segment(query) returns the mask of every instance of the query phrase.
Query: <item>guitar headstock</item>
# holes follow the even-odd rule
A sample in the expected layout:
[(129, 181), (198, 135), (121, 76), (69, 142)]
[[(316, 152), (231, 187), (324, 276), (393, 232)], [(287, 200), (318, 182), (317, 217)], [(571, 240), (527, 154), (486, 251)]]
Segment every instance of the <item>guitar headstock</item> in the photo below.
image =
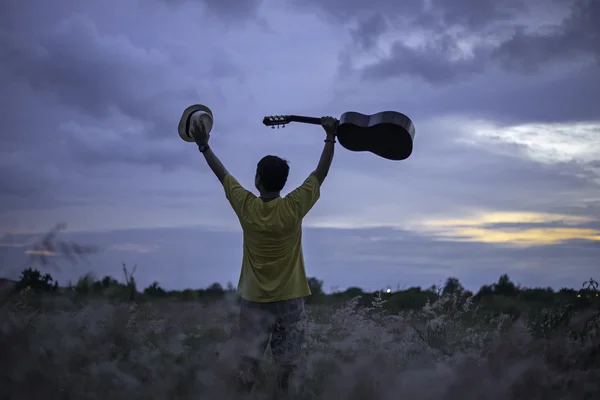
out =
[(279, 128), (280, 127), (285, 128), (285, 124), (286, 125), (293, 121), (291, 121), (290, 116), (280, 115), (277, 115), (273, 116), (266, 116), (263, 120), (263, 124), (267, 126), (269, 126), (273, 129), (275, 129), (275, 127)]

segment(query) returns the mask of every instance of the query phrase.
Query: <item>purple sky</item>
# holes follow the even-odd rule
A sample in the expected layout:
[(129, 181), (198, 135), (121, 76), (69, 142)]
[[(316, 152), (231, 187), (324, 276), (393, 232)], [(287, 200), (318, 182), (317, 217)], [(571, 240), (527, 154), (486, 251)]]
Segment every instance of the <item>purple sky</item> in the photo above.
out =
[(194, 147), (178, 138), (176, 127), (183, 108), (194, 103), (207, 104), (216, 114), (211, 147), (244, 186), (252, 188), (256, 162), (265, 154), (277, 154), (292, 161), (287, 191), (300, 184), (317, 163), (324, 136), (319, 127), (297, 124), (278, 131), (262, 126), (262, 118), (269, 114), (338, 115), (350, 110), (368, 113), (391, 109), (407, 113), (416, 124), (415, 152), (407, 161), (395, 162), (339, 148), (319, 202), (305, 221), (307, 273), (325, 280), (325, 288), (359, 286), (370, 288), (440, 284), (447, 276), (456, 276), (474, 289), (505, 272), (524, 285), (579, 286), (583, 280), (600, 275), (600, 4), (591, 0), (390, 0), (354, 1), (166, 0), (128, 1), (34, 0), (28, 2), (4, 1), (0, 21), (0, 213), (2, 274), (13, 277), (27, 262), (25, 253), (32, 234), (47, 231), (57, 222), (67, 222), (71, 239), (100, 246), (101, 252), (76, 268), (63, 268), (56, 276), (64, 281), (91, 270), (97, 275), (120, 274), (121, 261), (139, 265), (136, 278), (144, 285), (156, 280), (168, 288), (201, 287), (216, 281), (237, 283), (241, 255), (239, 226), (218, 182)]

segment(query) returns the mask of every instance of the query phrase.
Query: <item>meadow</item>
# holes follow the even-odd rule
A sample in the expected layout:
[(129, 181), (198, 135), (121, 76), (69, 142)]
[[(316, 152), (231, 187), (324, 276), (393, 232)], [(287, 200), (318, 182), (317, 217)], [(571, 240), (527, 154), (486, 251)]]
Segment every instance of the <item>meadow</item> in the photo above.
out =
[[(448, 278), (444, 286), (368, 293), (357, 287), (326, 295), (318, 278), (308, 278), (313, 295), (307, 299), (309, 324), (302, 365), (293, 378), (289, 399), (495, 399), (596, 399), (600, 393), (600, 300), (597, 282), (589, 278), (580, 289), (522, 288), (504, 274), (495, 283), (481, 287), (476, 294), (464, 289), (457, 278)], [(123, 265), (123, 276), (98, 278), (87, 274), (74, 283), (59, 285), (47, 271), (30, 268), (24, 270), (17, 281), (0, 280), (0, 399), (205, 399), (284, 398), (274, 383), (274, 365), (266, 351), (258, 384), (252, 393), (243, 395), (234, 391), (238, 356), (247, 344), (237, 340), (237, 299), (234, 288), (215, 283), (207, 288), (166, 291), (156, 282), (141, 291), (136, 287), (135, 270)], [(59, 251), (74, 263), (93, 249), (56, 241), (56, 230), (33, 247), (31, 263), (47, 267), (47, 253)]]
[[(597, 398), (600, 393), (600, 307), (594, 290), (521, 289), (504, 276), (496, 283), (482, 288), (476, 295), (464, 290), (458, 281), (450, 277), (443, 288), (416, 288), (390, 293), (364, 293), (356, 287), (337, 294), (323, 294), (318, 279), (310, 278), (314, 294), (307, 303), (310, 321), (303, 365), (296, 375), (289, 396), (293, 399), (587, 399)], [(124, 266), (125, 279), (83, 277), (75, 284), (63, 288), (53, 283), (51, 277), (30, 269), (24, 272), (19, 282), (4, 287), (0, 315), (0, 358), (4, 364), (0, 374), (0, 399), (116, 399), (283, 398), (273, 383), (273, 367), (267, 350), (259, 384), (249, 396), (233, 391), (237, 353), (245, 344), (236, 340), (236, 294), (215, 284), (205, 290), (163, 291), (158, 283), (138, 292), (133, 275)]]

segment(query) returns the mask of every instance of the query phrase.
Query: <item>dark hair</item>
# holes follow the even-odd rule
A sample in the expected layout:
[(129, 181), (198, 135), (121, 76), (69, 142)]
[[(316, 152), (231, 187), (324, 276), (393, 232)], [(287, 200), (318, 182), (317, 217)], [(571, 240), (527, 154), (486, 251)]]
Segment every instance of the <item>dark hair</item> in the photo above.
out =
[(260, 160), (257, 165), (257, 171), (256, 173), (259, 178), (264, 190), (268, 192), (277, 192), (282, 190), (287, 180), (289, 173), (289, 166), (288, 161), (276, 156), (271, 155), (267, 155)]

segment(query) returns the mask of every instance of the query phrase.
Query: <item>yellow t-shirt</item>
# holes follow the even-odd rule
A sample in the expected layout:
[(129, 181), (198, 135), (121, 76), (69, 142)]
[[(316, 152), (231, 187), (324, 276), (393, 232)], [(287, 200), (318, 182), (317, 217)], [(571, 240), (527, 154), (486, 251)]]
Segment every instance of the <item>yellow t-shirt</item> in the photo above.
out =
[(234, 177), (228, 174), (223, 181), (226, 196), (238, 217), (243, 230), (243, 262), (237, 292), (246, 300), (258, 302), (272, 302), (308, 296), (311, 294), (307, 281), (302, 248), (302, 220), (320, 197), (320, 185), (316, 177), (311, 174), (302, 185), (284, 197), (265, 202), (242, 187)]

